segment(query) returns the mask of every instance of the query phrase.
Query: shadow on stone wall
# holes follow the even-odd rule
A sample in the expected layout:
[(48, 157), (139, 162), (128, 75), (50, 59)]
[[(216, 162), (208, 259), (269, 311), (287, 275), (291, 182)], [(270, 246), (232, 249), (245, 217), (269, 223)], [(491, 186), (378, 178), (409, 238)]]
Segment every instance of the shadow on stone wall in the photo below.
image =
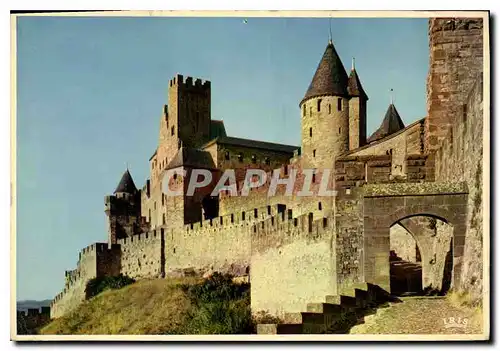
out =
[(390, 280), (391, 294), (396, 295), (417, 295), (422, 293), (422, 268), (420, 264), (406, 261), (399, 257), (394, 251), (390, 251)]

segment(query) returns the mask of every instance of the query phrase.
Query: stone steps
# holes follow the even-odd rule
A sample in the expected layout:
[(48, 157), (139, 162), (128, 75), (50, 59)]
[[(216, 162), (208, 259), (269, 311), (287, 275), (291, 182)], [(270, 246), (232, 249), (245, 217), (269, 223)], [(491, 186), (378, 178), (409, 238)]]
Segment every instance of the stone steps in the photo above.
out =
[(348, 288), (342, 289), (342, 294), (338, 295), (329, 295), (325, 297), (325, 302), (315, 302), (307, 304), (307, 311), (303, 312), (285, 313), (281, 323), (277, 324), (259, 324), (257, 327), (257, 334), (313, 334), (336, 333), (347, 333), (355, 324), (365, 323), (365, 318), (375, 315), (376, 311), (373, 307), (379, 305), (383, 299), (387, 299), (387, 293), (382, 294), (377, 287), (366, 284), (356, 284)]

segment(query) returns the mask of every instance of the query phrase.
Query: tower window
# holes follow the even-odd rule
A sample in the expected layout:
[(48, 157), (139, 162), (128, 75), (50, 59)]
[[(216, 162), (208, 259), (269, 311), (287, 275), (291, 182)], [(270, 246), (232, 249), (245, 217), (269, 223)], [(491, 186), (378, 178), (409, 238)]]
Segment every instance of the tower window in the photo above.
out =
[(322, 210), (322, 204), (320, 201), (318, 204), (318, 210)]
[(339, 134), (341, 134), (341, 127), (339, 127)]
[(156, 200), (154, 203), (154, 210), (156, 210)]
[(312, 178), (312, 183), (316, 183), (316, 175), (317, 174), (313, 173)]
[(329, 104), (328, 107), (329, 112), (327, 113), (331, 114), (331, 104)]
[(337, 103), (337, 107), (338, 111), (341, 111), (342, 109), (342, 99), (340, 98), (338, 98)]
[(230, 160), (230, 155), (228, 151), (226, 151), (225, 154), (225, 160)]
[(313, 150), (313, 157), (316, 157), (316, 150)]
[(321, 104), (322, 100), (320, 99), (318, 99), (317, 102), (317, 111), (319, 112), (321, 109)]
[(310, 127), (309, 132), (310, 137), (312, 137), (312, 127), (311, 129)]
[(310, 107), (310, 116), (312, 116), (312, 107)]
[(162, 216), (163, 225), (167, 224), (166, 223), (166, 220), (165, 213), (163, 213)]
[(173, 136), (175, 132), (175, 129), (173, 125), (171, 128), (171, 135)]
[(306, 116), (306, 104), (304, 104), (303, 107), (303, 116)]

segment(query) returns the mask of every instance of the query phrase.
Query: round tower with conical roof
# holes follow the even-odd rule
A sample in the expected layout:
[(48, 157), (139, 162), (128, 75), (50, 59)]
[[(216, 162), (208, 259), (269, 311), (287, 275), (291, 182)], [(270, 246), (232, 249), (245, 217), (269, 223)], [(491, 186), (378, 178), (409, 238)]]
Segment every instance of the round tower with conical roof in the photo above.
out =
[(300, 103), (302, 132), (301, 152), (304, 168), (332, 168), (335, 157), (349, 149), (349, 107), (348, 76), (332, 42), (330, 40), (307, 91), (304, 97)]
[(356, 70), (353, 57), (351, 72), (349, 76), (348, 85), (348, 92), (350, 97), (349, 104), (349, 150), (353, 150), (366, 144), (366, 118), (368, 97), (363, 88)]
[(141, 209), (140, 192), (136, 187), (128, 168), (122, 176), (120, 181), (113, 194), (105, 197), (105, 212), (107, 217), (108, 245), (116, 244), (117, 240), (135, 235), (141, 231)]

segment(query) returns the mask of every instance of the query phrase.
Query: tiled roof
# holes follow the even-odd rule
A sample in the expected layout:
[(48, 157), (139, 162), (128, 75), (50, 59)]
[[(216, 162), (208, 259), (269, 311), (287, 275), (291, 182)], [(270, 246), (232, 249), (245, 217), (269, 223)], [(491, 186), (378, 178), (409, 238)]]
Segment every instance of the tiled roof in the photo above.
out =
[(347, 96), (348, 77), (343, 65), (334, 47), (332, 42), (329, 42), (307, 91), (302, 101), (314, 97), (324, 95), (328, 95)]
[(211, 155), (209, 152), (197, 149), (185, 147), (181, 147), (177, 153), (167, 166), (166, 169), (171, 169), (180, 167), (202, 168), (207, 169), (215, 169), (216, 167), (213, 160)]
[(130, 174), (128, 168), (123, 175), (114, 193), (118, 193), (118, 192), (134, 194), (137, 190), (137, 189)]
[(282, 152), (289, 153), (293, 154), (294, 151), (300, 147), (296, 146), (260, 141), (240, 138), (234, 137), (220, 137), (215, 139), (211, 142), (209, 144), (213, 142), (217, 142), (218, 144), (222, 144), (240, 146), (251, 148), (255, 148), (276, 151)]
[(369, 143), (378, 140), (405, 128), (404, 124), (395, 106), (391, 103), (388, 108), (384, 118), (380, 126), (367, 140)]

